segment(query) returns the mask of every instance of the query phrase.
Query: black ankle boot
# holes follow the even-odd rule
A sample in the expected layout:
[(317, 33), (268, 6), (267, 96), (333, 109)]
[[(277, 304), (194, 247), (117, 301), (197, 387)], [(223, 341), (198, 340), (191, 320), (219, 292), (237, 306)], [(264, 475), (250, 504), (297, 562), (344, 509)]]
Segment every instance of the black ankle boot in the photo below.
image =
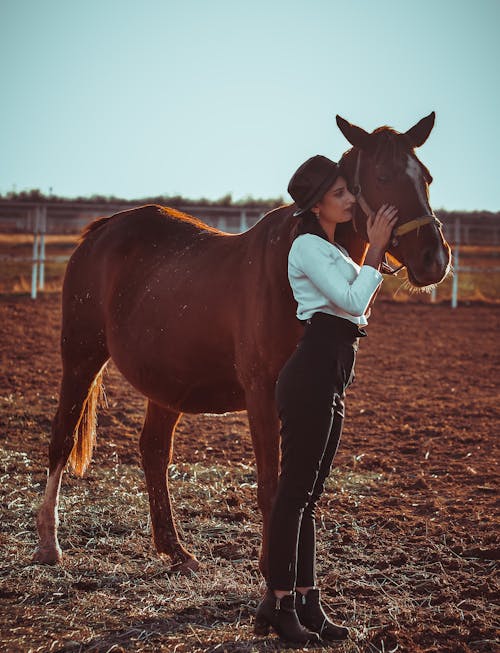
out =
[(314, 642), (319, 643), (319, 638), (317, 633), (309, 631), (300, 623), (295, 610), (295, 594), (287, 595), (280, 599), (275, 596), (273, 591), (268, 589), (263, 599), (257, 608), (254, 629), (255, 634), (261, 635), (265, 635), (269, 634), (270, 626), (274, 629), (280, 638), (288, 642), (303, 643)]
[(299, 592), (296, 593), (296, 610), (300, 623), (310, 630), (318, 633), (321, 639), (331, 641), (338, 641), (346, 639), (349, 632), (347, 628), (335, 624), (329, 620), (321, 605), (319, 589), (314, 588), (309, 590), (305, 596)]

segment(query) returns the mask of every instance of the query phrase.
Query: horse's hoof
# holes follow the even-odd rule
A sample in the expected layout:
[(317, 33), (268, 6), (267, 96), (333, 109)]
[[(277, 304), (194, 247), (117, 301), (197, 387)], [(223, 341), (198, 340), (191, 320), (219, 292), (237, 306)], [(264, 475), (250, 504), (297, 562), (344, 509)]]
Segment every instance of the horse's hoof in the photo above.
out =
[(60, 563), (62, 559), (62, 552), (60, 547), (45, 547), (39, 546), (34, 553), (32, 557), (32, 564), (40, 564), (55, 565)]
[(188, 576), (198, 571), (200, 567), (200, 563), (193, 557), (175, 564), (170, 567), (169, 573), (175, 573)]

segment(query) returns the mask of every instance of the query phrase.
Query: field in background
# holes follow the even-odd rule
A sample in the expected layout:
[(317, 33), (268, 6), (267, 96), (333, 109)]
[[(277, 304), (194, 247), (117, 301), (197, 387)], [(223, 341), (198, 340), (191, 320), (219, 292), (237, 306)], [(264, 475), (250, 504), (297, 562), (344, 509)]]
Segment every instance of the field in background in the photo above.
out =
[[(482, 247), (461, 245), (459, 252), (459, 265), (465, 267), (478, 268), (473, 272), (459, 270), (458, 300), (463, 302), (470, 301), (500, 302), (500, 246), (486, 246)], [(382, 289), (382, 296), (389, 297), (397, 301), (406, 301), (410, 299), (417, 299), (421, 301), (431, 301), (430, 296), (425, 293), (416, 293), (407, 290), (399, 274), (397, 278), (386, 277)], [(437, 289), (435, 299), (439, 302), (451, 300), (453, 275), (451, 274)], [(492, 271), (492, 267), (497, 269)]]
[[(473, 246), (460, 246), (460, 265), (482, 269), (478, 272), (459, 272), (459, 301), (477, 301), (500, 302), (500, 271), (491, 272), (488, 268), (500, 268), (500, 246), (479, 247)], [(0, 292), (29, 293), (31, 288), (31, 263), (33, 236), (29, 234), (0, 234)], [(57, 258), (57, 261), (48, 261), (45, 266), (45, 292), (57, 292), (61, 290), (66, 263), (64, 259), (70, 256), (78, 241), (78, 235), (48, 235), (46, 239), (46, 257)], [(405, 287), (404, 270), (396, 277), (387, 277), (381, 289), (381, 296), (404, 302), (410, 300), (425, 302), (432, 301), (428, 293), (413, 293)], [(437, 289), (437, 302), (450, 301), (452, 280), (451, 276)]]
[[(0, 234), (0, 292), (9, 293), (29, 293), (31, 289), (33, 238), (31, 234)], [(67, 260), (77, 245), (79, 235), (46, 235), (46, 258), (57, 258), (57, 261), (46, 261), (45, 266), (45, 292), (59, 292), (62, 287), (62, 281), (64, 276)]]

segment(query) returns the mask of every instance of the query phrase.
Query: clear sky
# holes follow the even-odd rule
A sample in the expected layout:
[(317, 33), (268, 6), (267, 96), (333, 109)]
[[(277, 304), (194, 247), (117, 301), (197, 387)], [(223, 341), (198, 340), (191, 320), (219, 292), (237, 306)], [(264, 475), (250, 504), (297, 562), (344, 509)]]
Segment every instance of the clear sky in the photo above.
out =
[(0, 0), (0, 193), (36, 188), (64, 196), (111, 194), (128, 198), (174, 194), (215, 199), (231, 192), (235, 200), (247, 196), (288, 198), (286, 187), (292, 172), (308, 157), (319, 152), (336, 160), (349, 146), (335, 124), (336, 113), (370, 131), (385, 123), (403, 132), (434, 109), (437, 115), (435, 129), (417, 153), (432, 172), (431, 201), (434, 208), (500, 211), (500, 0), (194, 0)]

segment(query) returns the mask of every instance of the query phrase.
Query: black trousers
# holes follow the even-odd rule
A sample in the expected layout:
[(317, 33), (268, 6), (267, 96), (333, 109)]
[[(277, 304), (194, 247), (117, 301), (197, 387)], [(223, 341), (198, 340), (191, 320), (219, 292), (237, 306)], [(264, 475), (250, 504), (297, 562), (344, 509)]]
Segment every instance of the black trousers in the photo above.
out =
[(354, 378), (354, 364), (360, 336), (367, 334), (348, 320), (317, 312), (305, 325), (304, 334), (296, 349), (281, 371), (276, 386), (276, 401), (281, 424), (281, 470), (270, 523), (267, 584), (270, 589), (292, 590), (297, 586), (302, 587), (316, 586), (316, 552), (315, 507), (322, 492), (340, 441), (343, 423), (345, 390)]

